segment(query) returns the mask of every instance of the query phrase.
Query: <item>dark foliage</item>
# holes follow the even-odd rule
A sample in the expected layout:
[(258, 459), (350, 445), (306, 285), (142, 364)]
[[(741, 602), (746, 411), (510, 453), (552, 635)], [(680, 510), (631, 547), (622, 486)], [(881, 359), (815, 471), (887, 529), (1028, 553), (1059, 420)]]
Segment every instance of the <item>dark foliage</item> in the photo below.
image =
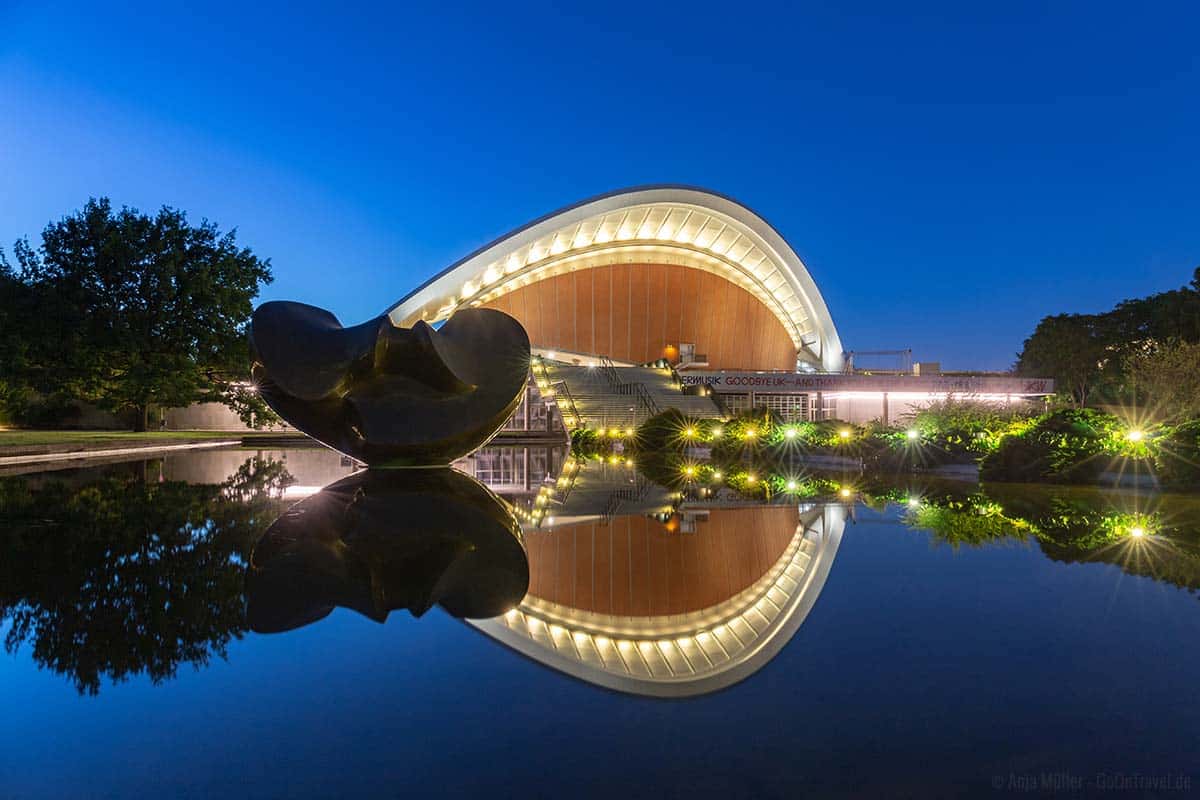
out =
[(243, 572), (251, 547), (284, 506), (280, 492), (292, 479), (281, 463), (254, 458), (220, 486), (146, 480), (145, 474), (118, 473), (77, 486), (64, 479), (0, 478), (0, 621), (7, 630), (4, 643), (10, 652), (28, 644), (36, 663), (70, 677), (81, 693), (97, 694), (104, 677), (115, 683), (143, 673), (155, 682), (173, 677), (181, 664), (204, 665), (244, 632)]
[(249, 357), (245, 331), (259, 286), (272, 280), (270, 264), (236, 243), (235, 232), (221, 233), (213, 223), (189, 224), (184, 213), (165, 207), (152, 217), (126, 207), (115, 212), (107, 199), (90, 200), (81, 211), (46, 226), (39, 249), (19, 240), (13, 249), (19, 272), (0, 254), (0, 366), (0, 379), (8, 395), (31, 390), (45, 397), (88, 401), (110, 411), (133, 410), (136, 428), (145, 429), (150, 406), (182, 406), (197, 401), (223, 402), (248, 419), (256, 414), (266, 419), (269, 411), (257, 396), (240, 386), (249, 375)]
[(1055, 378), (1060, 393), (1070, 396), (1076, 405), (1119, 402), (1148, 402), (1154, 399), (1139, 396), (1139, 389), (1126, 375), (1126, 367), (1132, 357), (1172, 341), (1187, 343), (1200, 342), (1200, 268), (1197, 268), (1189, 285), (1147, 297), (1124, 301), (1109, 312), (1091, 315), (1063, 314), (1044, 318), (1025, 342), (1016, 365), (1019, 374)]
[(994, 452), (984, 458), (980, 466), (980, 478), (986, 480), (1029, 482), (1084, 483), (1095, 482), (1111, 462), (1114, 431), (1117, 421), (1108, 415), (1088, 409), (1066, 409), (1048, 415), (1026, 432), (1005, 437)]
[(1156, 444), (1155, 468), (1160, 481), (1165, 487), (1181, 489), (1200, 489), (1200, 420), (1193, 420), (1171, 428)]

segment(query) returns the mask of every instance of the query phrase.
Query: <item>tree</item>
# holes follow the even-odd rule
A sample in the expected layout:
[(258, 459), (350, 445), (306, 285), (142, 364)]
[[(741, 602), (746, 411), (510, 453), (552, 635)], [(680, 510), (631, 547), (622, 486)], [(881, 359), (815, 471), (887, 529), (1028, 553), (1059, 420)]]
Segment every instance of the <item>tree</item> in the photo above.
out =
[(19, 334), (29, 316), (29, 292), (25, 285), (13, 271), (0, 250), (0, 408), (10, 408), (23, 389), (22, 373), (26, 362), (27, 337)]
[(1147, 404), (1151, 404), (1158, 414), (1170, 421), (1200, 418), (1200, 344), (1174, 340), (1128, 355), (1125, 360), (1124, 371), (1135, 393)]
[(1090, 398), (1106, 402), (1123, 402), (1129, 399), (1130, 380), (1125, 370), (1138, 358), (1156, 352), (1168, 342), (1200, 343), (1200, 270), (1198, 266), (1189, 285), (1142, 298), (1123, 301), (1110, 311), (1092, 315), (1067, 314), (1047, 317), (1041, 321), (1019, 355), (1016, 369), (1020, 374), (1055, 377), (1060, 389), (1069, 394), (1076, 405), (1085, 405)]
[[(181, 406), (198, 401), (220, 401), (246, 417), (269, 413), (259, 397), (245, 388), (249, 367), (246, 328), (260, 285), (272, 281), (271, 264), (236, 244), (235, 231), (222, 234), (214, 223), (190, 226), (184, 213), (164, 206), (153, 218), (127, 207), (114, 212), (107, 198), (91, 199), (82, 210), (44, 228), (39, 250), (20, 240), (13, 249), (34, 310), (20, 319), (27, 352), (21, 378), (38, 392), (86, 400), (112, 411), (136, 411), (136, 428), (145, 431), (150, 406)], [(11, 269), (0, 253), (0, 261), (11, 276)]]
[(1022, 375), (1054, 378), (1059, 391), (1068, 393), (1077, 406), (1085, 405), (1094, 388), (1102, 381), (1110, 358), (1110, 339), (1097, 315), (1063, 315), (1045, 317), (1026, 341), (1015, 368)]

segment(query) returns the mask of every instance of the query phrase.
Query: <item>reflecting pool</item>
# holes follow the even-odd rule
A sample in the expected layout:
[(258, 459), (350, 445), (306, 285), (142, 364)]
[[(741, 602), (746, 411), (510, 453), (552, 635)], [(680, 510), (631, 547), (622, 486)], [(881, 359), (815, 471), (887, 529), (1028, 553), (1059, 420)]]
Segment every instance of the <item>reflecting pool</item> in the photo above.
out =
[(785, 491), (759, 496), (710, 483), (655, 484), (625, 462), (577, 461), (556, 448), (488, 448), (445, 472), (366, 473), (324, 448), (192, 450), (159, 458), (0, 476), (0, 676), (6, 711), (0, 741), (0, 797), (411, 796), (490, 793), (497, 796), (966, 796), (1038, 792), (1177, 796), (1198, 786), (1200, 635), (1200, 499), (1189, 496), (918, 480), (897, 484), (850, 475), (799, 475)]

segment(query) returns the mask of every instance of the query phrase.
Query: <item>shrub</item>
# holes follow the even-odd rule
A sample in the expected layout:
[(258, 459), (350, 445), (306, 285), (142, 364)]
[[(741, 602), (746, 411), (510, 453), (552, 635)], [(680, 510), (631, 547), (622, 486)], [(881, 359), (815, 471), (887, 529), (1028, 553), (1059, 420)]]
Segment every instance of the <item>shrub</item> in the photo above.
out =
[(1169, 429), (1156, 443), (1155, 467), (1159, 478), (1163, 485), (1172, 488), (1200, 488), (1200, 419), (1187, 422)]
[(1035, 482), (1082, 483), (1095, 482), (1108, 465), (1112, 456), (1120, 451), (1122, 424), (1113, 416), (1089, 409), (1064, 409), (1047, 416), (1025, 431), (1006, 436), (1000, 442), (996, 450), (985, 457), (981, 463), (980, 477), (985, 480)]

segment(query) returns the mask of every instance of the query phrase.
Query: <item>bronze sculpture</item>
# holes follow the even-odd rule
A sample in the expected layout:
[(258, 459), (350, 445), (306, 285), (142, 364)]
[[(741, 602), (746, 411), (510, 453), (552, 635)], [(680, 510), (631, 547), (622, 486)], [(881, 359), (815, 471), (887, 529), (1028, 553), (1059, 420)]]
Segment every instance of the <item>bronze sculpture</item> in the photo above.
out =
[(484, 445), (517, 407), (526, 387), (531, 346), (523, 328), (512, 316), (490, 309), (459, 310), (437, 330), (420, 321), (410, 329), (396, 327), (386, 315), (345, 329), (331, 312), (304, 303), (267, 302), (254, 311), (250, 332), (253, 378), (263, 398), (288, 423), (319, 441), (372, 467), (442, 466)]

